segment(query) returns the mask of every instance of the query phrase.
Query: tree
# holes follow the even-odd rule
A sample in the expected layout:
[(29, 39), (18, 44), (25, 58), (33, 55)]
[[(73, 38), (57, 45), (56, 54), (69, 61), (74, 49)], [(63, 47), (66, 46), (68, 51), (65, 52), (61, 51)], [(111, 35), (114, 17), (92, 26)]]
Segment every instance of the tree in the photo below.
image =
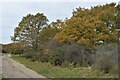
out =
[(58, 19), (56, 21), (51, 23), (50, 26), (54, 28), (56, 27), (57, 28), (61, 28), (64, 22), (62, 20)]
[(116, 7), (116, 12), (117, 12), (115, 17), (116, 19), (116, 23), (117, 29), (120, 29), (120, 1), (119, 3)]
[(35, 52), (37, 52), (39, 48), (40, 37), (40, 33), (44, 26), (45, 28), (47, 25), (48, 20), (46, 16), (45, 17), (43, 13), (37, 13), (36, 15), (28, 14), (27, 16), (23, 17), (21, 21), (18, 26), (18, 27), (15, 28), (14, 34), (14, 38), (16, 38), (16, 40), (20, 42), (21, 43), (22, 43), (23, 48), (24, 46), (30, 49)]
[[(120, 0), (118, 4), (116, 7), (117, 14), (116, 17), (116, 23), (117, 29), (120, 29)], [(118, 32), (118, 42), (120, 37), (120, 36)]]
[(116, 28), (117, 27), (115, 23), (115, 16), (116, 18), (115, 14), (117, 14), (117, 12), (115, 8), (115, 4), (113, 3), (110, 4), (108, 4), (101, 6), (97, 6), (93, 7), (90, 9), (80, 8), (80, 7), (73, 11), (73, 15), (70, 19), (66, 21), (64, 26), (62, 30), (55, 36), (55, 40), (56, 39), (61, 42), (65, 41), (69, 42), (73, 41), (78, 43), (83, 44), (90, 46), (98, 45), (102, 40), (103, 44), (111, 43), (112, 42), (116, 42), (117, 35)]
[(21, 47), (19, 43), (11, 43), (9, 44), (5, 44), (1, 47), (3, 47), (3, 52), (15, 54), (22, 54), (21, 50), (22, 52)]
[(54, 38), (55, 36), (59, 31), (57, 27), (53, 28), (54, 27), (48, 27), (44, 28), (40, 33), (41, 37), (40, 39), (42, 45), (43, 44), (50, 40)]

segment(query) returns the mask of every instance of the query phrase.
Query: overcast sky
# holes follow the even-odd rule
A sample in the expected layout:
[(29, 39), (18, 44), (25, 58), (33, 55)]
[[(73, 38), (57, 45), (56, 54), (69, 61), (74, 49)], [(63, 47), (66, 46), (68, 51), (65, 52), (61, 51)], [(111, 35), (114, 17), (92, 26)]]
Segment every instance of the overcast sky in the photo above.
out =
[[(14, 29), (18, 24), (21, 20), (23, 16), (25, 16), (30, 13), (32, 14), (36, 14), (37, 12), (44, 13), (44, 15), (48, 18), (50, 22), (57, 20), (55, 19), (60, 19), (64, 20), (65, 18), (69, 18), (71, 16), (73, 9), (74, 9), (80, 6), (80, 7), (84, 7), (89, 8), (92, 6), (106, 4), (106, 2), (99, 2), (101, 1), (97, 2), (8, 2), (5, 0), (5, 2), (0, 4), (3, 4), (0, 7), (0, 16), (1, 14), (0, 19), (0, 43), (2, 43), (6, 44), (11, 42), (10, 36), (12, 36), (14, 32)], [(120, 0), (109, 0), (108, 4), (109, 3), (113, 2), (117, 2)]]

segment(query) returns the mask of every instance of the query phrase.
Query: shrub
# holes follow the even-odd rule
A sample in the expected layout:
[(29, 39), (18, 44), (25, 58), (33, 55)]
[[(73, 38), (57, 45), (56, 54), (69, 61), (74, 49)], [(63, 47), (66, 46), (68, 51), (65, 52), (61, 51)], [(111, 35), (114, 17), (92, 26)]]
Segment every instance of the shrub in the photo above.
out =
[(30, 46), (26, 46), (26, 48), (25, 46), (22, 52), (21, 56), (23, 56), (28, 59), (32, 61), (42, 61), (43, 59), (42, 60), (43, 54), (42, 49), (41, 48), (36, 50), (32, 49)]
[(33, 54), (28, 52), (26, 52), (26, 54), (25, 52), (23, 56), (27, 58), (28, 59), (32, 58)]
[(74, 42), (68, 43), (64, 42), (62, 43), (58, 43), (54, 40), (52, 40), (48, 42), (47, 43), (45, 50), (46, 48), (51, 50), (50, 52), (49, 50), (48, 56), (49, 54), (49, 58), (48, 61), (52, 64), (54, 64), (55, 60), (58, 59), (62, 62), (64, 63), (64, 61), (66, 61), (71, 64), (71, 62), (74, 66), (79, 65), (84, 65), (82, 66), (89, 65), (91, 64), (92, 53), (94, 53), (94, 52), (93, 48), (90, 48), (84, 45), (79, 44)]
[(96, 50), (97, 48), (96, 55), (93, 57), (95, 58), (94, 63), (95, 63), (94, 66), (98, 69), (104, 71), (106, 73), (111, 72), (109, 71), (117, 73), (118, 68), (117, 64), (118, 66), (118, 45), (116, 44), (110, 44), (108, 45), (102, 45), (97, 47)]
[(79, 44), (75, 43), (73, 43), (69, 44), (69, 45), (65, 50), (65, 60), (68, 60), (71, 64), (72, 62), (74, 66), (79, 65), (86, 66), (91, 65), (92, 62), (91, 61), (92, 56), (94, 53), (94, 49), (86, 46), (84, 45)]

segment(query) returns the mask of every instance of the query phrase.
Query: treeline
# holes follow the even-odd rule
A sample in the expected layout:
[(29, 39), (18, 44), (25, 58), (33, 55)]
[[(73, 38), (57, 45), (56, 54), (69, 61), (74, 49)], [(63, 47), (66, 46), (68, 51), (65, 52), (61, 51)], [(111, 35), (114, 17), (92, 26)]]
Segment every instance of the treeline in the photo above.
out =
[(94, 66), (99, 69), (102, 70), (107, 73), (110, 71), (114, 71), (117, 72), (118, 66), (118, 59), (117, 61), (118, 52), (117, 47), (118, 47), (116, 43), (118, 42), (118, 33), (116, 29), (120, 28), (120, 5), (118, 5), (114, 3), (104, 5), (100, 6), (95, 6), (90, 9), (80, 8), (82, 7), (76, 8), (72, 13), (72, 17), (71, 15), (70, 19), (60, 20), (59, 19), (49, 24), (48, 23), (49, 20), (47, 18), (43, 13), (38, 13), (34, 15), (33, 14), (29, 14), (23, 17), (22, 19), (14, 31), (14, 36), (11, 37), (11, 38), (13, 42), (12, 44), (4, 45), (3, 50), (3, 51), (8, 52), (10, 52), (14, 54), (19, 54), (23, 56), (24, 56), (32, 61), (48, 62), (54, 65), (69, 66), (75, 67), (80, 66)]

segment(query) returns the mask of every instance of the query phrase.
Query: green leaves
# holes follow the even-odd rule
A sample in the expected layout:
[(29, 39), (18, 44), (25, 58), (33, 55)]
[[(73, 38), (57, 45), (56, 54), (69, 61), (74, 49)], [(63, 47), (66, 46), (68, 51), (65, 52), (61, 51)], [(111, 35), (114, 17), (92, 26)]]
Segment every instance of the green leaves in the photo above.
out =
[(22, 44), (32, 47), (33, 50), (34, 48), (35, 52), (38, 48), (40, 39), (40, 33), (43, 27), (46, 27), (47, 25), (48, 20), (46, 16), (45, 17), (43, 13), (38, 13), (34, 15), (30, 14), (26, 15), (28, 16), (23, 17), (19, 24), (18, 23), (18, 27), (15, 28), (14, 34), (14, 38), (20, 39), (19, 40), (19, 42), (22, 42)]

